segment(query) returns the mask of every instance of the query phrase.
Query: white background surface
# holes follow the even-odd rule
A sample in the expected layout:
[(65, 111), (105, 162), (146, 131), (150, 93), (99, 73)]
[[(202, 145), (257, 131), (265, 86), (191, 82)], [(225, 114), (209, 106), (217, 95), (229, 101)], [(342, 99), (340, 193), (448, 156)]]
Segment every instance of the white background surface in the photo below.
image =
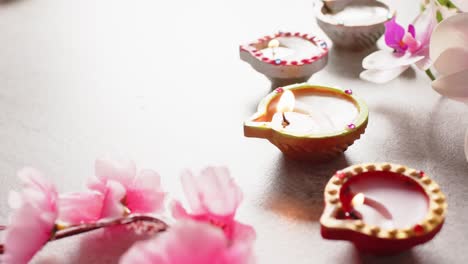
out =
[[(317, 166), (284, 159), (280, 151), (266, 141), (243, 138), (242, 122), (255, 112), (257, 103), (270, 89), (268, 80), (238, 58), (238, 45), (280, 30), (310, 32), (323, 36), (316, 26), (312, 11), (312, 1), (301, 0), (293, 1), (217, 1), (207, 0), (193, 1), (19, 0), (0, 3), (0, 192), (0, 220), (7, 221), (7, 191), (19, 187), (14, 173), (26, 164), (42, 169), (61, 191), (83, 190), (86, 178), (93, 174), (93, 160), (106, 153), (127, 155), (137, 161), (139, 167), (150, 167), (160, 172), (165, 188), (180, 198), (179, 172), (186, 167), (198, 168), (210, 164), (227, 164), (246, 195), (238, 215), (238, 219), (255, 226), (258, 233), (256, 251), (260, 263), (466, 263), (468, 238), (466, 202), (468, 198), (468, 165), (464, 157), (462, 143), (468, 123), (468, 110), (464, 105), (443, 99), (431, 89), (428, 78), (421, 72), (409, 70), (398, 79), (385, 85), (375, 85), (358, 80), (362, 58), (365, 54), (331, 50), (328, 67), (311, 78), (311, 83), (349, 88), (366, 100), (370, 108), (370, 120), (366, 134), (341, 157), (330, 163)], [(361, 255), (347, 242), (324, 241), (320, 236), (318, 219), (321, 213), (323, 187), (335, 170), (358, 162), (389, 161), (424, 170), (438, 182), (448, 197), (449, 207), (448, 219), (442, 231), (432, 242), (396, 257), (382, 258)], [(52, 243), (35, 258), (35, 263), (114, 263), (117, 255), (129, 244), (126, 236), (96, 240), (101, 234), (92, 234)], [(406, 25), (418, 12), (418, 1), (395, 1), (390, 1), (399, 11), (399, 21)]]

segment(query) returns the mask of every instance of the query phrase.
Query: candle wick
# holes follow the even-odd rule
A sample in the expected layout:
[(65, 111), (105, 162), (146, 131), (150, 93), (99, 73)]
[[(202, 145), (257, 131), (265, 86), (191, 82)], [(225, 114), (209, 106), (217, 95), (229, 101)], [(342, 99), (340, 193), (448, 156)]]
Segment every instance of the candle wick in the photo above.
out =
[(282, 116), (283, 120), (282, 124), (283, 128), (284, 128), (289, 125), (290, 125), (290, 122), (286, 119), (285, 114), (286, 113), (282, 112)]
[(345, 213), (346, 217), (350, 217), (349, 218), (354, 220), (358, 220), (362, 219), (362, 216), (356, 211), (354, 210), (349, 211), (351, 212), (347, 212)]

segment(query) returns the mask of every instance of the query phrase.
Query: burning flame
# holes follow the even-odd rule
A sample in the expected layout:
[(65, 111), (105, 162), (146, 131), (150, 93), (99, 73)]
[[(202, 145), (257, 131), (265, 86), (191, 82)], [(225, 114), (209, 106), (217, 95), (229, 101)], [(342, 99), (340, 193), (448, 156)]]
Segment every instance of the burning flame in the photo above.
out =
[(352, 200), (351, 203), (353, 207), (357, 207), (364, 204), (365, 196), (363, 193), (359, 193), (355, 195)]
[(270, 40), (268, 44), (268, 48), (273, 48), (271, 49), (278, 48), (280, 46), (280, 42), (276, 39), (271, 39), (273, 40)]
[(295, 98), (293, 93), (289, 90), (285, 90), (279, 100), (276, 108), (277, 112), (283, 113), (286, 112), (292, 112), (294, 108), (295, 102)]

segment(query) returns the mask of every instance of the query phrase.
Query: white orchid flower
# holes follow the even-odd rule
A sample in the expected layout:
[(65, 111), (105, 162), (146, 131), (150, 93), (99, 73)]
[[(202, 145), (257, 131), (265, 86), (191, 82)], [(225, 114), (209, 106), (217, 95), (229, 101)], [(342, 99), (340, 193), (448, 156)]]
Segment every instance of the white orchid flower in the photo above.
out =
[[(434, 67), (441, 76), (432, 83), (433, 89), (442, 95), (468, 104), (468, 13), (461, 13), (444, 20), (437, 26), (432, 35), (430, 43), (430, 56), (434, 61)], [(465, 152), (468, 161), (468, 130), (465, 139)]]

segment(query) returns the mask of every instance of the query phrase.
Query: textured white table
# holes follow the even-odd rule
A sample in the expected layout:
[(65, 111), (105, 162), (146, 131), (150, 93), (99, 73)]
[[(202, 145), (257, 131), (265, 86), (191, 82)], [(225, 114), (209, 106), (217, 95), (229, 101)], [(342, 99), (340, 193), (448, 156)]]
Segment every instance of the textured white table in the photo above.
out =
[[(242, 122), (255, 111), (258, 102), (270, 89), (268, 81), (238, 58), (238, 45), (280, 29), (324, 34), (316, 27), (312, 13), (312, 1), (217, 1), (211, 0), (191, 1), (19, 0), (0, 3), (0, 170), (0, 219), (7, 221), (7, 191), (19, 187), (14, 173), (23, 166), (30, 165), (42, 169), (62, 191), (80, 190), (87, 177), (92, 174), (94, 158), (107, 153), (121, 153), (135, 159), (140, 167), (150, 167), (162, 173), (164, 187), (180, 198), (179, 172), (186, 167), (199, 167), (211, 164), (227, 164), (245, 193), (245, 200), (239, 212), (239, 219), (255, 226), (258, 233), (256, 250), (260, 263), (466, 263), (468, 238), (466, 202), (468, 198), (468, 166), (463, 155), (462, 144), (465, 130), (468, 126), (468, 109), (463, 105), (443, 99), (431, 89), (427, 77), (421, 72), (409, 70), (399, 79), (380, 86), (358, 80), (363, 54), (331, 50), (329, 64), (323, 71), (312, 77), (311, 83), (340, 86), (351, 89), (366, 100), (370, 108), (370, 121), (366, 134), (340, 158), (328, 164), (317, 166), (284, 159), (280, 152), (266, 141), (243, 138)], [(374, 161), (389, 161), (424, 170), (440, 184), (448, 197), (449, 205), (448, 219), (442, 231), (432, 242), (396, 257), (382, 258), (360, 255), (349, 243), (322, 240), (318, 221), (322, 208), (322, 192), (326, 182), (335, 170), (351, 164)], [(51, 243), (36, 258), (35, 263), (114, 263), (131, 239), (123, 235), (116, 238), (106, 238), (104, 244), (95, 238), (101, 234), (91, 234)], [(406, 25), (418, 11), (418, 1), (394, 1), (400, 13), (399, 20)]]

